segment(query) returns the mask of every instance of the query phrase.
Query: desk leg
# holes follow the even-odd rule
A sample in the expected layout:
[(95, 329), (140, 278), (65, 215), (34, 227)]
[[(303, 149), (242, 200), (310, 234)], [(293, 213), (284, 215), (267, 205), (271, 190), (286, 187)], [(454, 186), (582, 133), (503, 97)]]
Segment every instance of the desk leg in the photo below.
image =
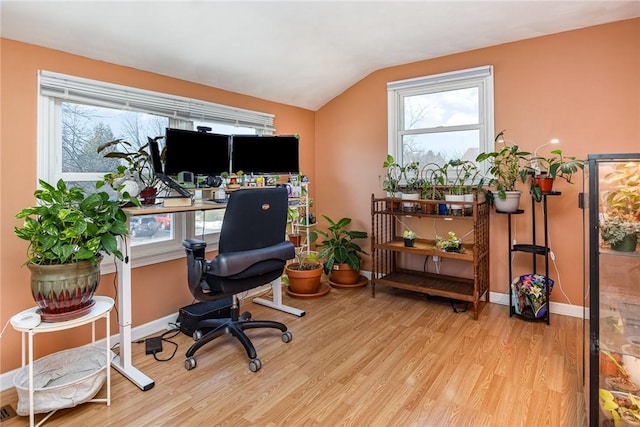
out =
[(282, 279), (278, 278), (271, 283), (272, 290), (273, 294), (273, 300), (271, 301), (261, 298), (254, 298), (252, 302), (262, 305), (282, 311), (301, 317), (307, 313), (305, 311), (292, 307), (282, 304), (282, 287), (281, 280)]
[[(151, 389), (155, 385), (154, 381), (145, 375), (132, 365), (131, 336), (132, 308), (131, 285), (131, 249), (130, 238), (125, 238), (123, 247), (121, 239), (121, 250), (125, 257), (124, 261), (119, 261), (120, 270), (118, 276), (118, 304), (119, 308), (118, 315), (120, 347), (119, 355), (113, 359), (112, 364), (114, 368), (144, 391)], [(127, 221), (127, 227), (129, 227), (129, 221)]]

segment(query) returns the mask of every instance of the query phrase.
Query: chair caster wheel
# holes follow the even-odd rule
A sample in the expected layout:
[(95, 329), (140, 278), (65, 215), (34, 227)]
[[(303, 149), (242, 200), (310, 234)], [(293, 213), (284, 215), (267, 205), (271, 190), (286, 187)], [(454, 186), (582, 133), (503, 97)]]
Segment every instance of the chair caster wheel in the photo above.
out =
[(186, 370), (190, 370), (194, 369), (197, 365), (197, 363), (195, 357), (190, 357), (186, 359), (185, 360), (185, 368)]
[(240, 317), (241, 320), (251, 320), (252, 318), (252, 314), (248, 311), (246, 311), (242, 313)]
[(194, 341), (197, 341), (201, 339), (203, 334), (201, 330), (195, 330), (193, 333), (192, 337)]
[(253, 359), (252, 359), (249, 364), (249, 368), (252, 372), (256, 372), (261, 369), (261, 361), (257, 358)]
[(290, 342), (292, 339), (292, 333), (289, 331), (284, 331), (281, 337), (283, 342), (286, 343)]

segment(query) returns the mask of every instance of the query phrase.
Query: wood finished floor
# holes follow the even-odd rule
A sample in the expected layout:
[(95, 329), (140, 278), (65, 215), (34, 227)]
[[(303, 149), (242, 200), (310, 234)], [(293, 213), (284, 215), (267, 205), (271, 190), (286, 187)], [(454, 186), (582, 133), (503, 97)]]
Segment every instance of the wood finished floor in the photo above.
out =
[[(145, 355), (144, 344), (133, 344), (134, 364), (156, 381), (154, 388), (144, 393), (113, 369), (111, 407), (95, 402), (60, 411), (46, 422), (46, 426), (454, 426), (584, 426), (585, 422), (576, 357), (580, 354), (581, 320), (552, 314), (550, 326), (509, 317), (507, 306), (487, 304), (476, 322), (470, 312), (454, 313), (449, 304), (426, 300), (425, 296), (378, 286), (374, 299), (368, 287), (351, 290), (334, 289), (320, 299), (295, 299), (284, 296), (285, 303), (307, 311), (302, 318), (244, 301), (240, 309), (251, 311), (254, 318), (283, 321), (293, 333), (293, 341), (285, 345), (276, 330), (249, 330), (263, 365), (258, 373), (249, 372), (247, 356), (239, 343), (230, 336), (221, 337), (196, 354), (198, 367), (190, 371), (184, 369), (184, 354), (193, 340), (182, 333), (172, 340), (180, 345), (173, 360), (161, 363)], [(2, 404), (16, 407), (17, 397), (15, 389), (1, 393)], [(18, 417), (2, 422), (2, 427), (28, 425), (28, 417)], [(160, 357), (168, 357), (171, 347), (166, 343)]]

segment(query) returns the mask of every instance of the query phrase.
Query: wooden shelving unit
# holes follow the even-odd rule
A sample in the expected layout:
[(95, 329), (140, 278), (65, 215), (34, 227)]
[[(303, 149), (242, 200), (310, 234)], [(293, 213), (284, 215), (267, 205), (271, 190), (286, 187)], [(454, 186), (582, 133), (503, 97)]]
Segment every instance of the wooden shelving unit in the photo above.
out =
[[(488, 204), (482, 195), (476, 195), (470, 209), (464, 210), (465, 215), (440, 215), (428, 213), (433, 211), (428, 205), (438, 205), (446, 202), (431, 200), (416, 201), (416, 208), (409, 212), (403, 210), (401, 200), (393, 198), (377, 198), (372, 194), (371, 211), (372, 217), (371, 248), (373, 257), (372, 296), (375, 297), (375, 286), (382, 285), (472, 303), (474, 319), (478, 319), (481, 299), (489, 303), (489, 211)], [(439, 250), (433, 240), (417, 239), (412, 247), (405, 247), (398, 231), (396, 218), (407, 216), (439, 220), (472, 222), (473, 228), (473, 243), (464, 245), (464, 253), (447, 252)], [(473, 263), (473, 278), (465, 278), (414, 270), (400, 268), (397, 258), (399, 254), (423, 257), (439, 257), (443, 259), (453, 259)], [(447, 202), (450, 205), (467, 205), (471, 202)]]

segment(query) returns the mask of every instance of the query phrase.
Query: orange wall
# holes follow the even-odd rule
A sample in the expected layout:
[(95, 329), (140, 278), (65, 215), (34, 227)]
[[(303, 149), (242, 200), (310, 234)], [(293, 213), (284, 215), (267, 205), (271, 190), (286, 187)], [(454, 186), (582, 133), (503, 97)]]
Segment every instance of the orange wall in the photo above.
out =
[[(12, 216), (24, 206), (32, 205), (36, 179), (36, 70), (42, 69), (205, 100), (275, 114), (277, 133), (300, 133), (302, 142), (301, 154), (303, 171), (310, 176), (316, 214), (325, 213), (334, 218), (350, 216), (356, 229), (370, 230), (370, 198), (372, 193), (382, 194), (378, 181), (387, 147), (386, 82), (489, 64), (495, 67), (496, 129), (508, 128), (508, 135), (523, 148), (532, 150), (551, 137), (561, 138), (564, 152), (584, 158), (588, 153), (640, 151), (640, 19), (635, 19), (453, 55), (377, 71), (356, 84), (315, 113), (309, 111), (39, 47), (1, 39), (0, 100), (0, 319), (3, 326), (12, 315), (34, 305), (29, 290), (29, 273), (22, 266), (27, 244), (14, 236), (13, 227), (18, 223)], [(572, 186), (560, 183), (563, 196), (550, 202), (551, 240), (562, 277), (562, 286), (572, 304), (581, 305), (582, 233), (581, 212), (575, 205), (581, 183)], [(185, 262), (177, 261), (136, 269), (133, 274), (134, 327), (175, 312), (177, 308), (191, 302), (185, 283)], [(491, 271), (493, 291), (507, 292), (505, 218), (492, 214)], [(1, 339), (0, 371), (4, 373), (19, 366), (20, 336), (9, 327)], [(51, 351), (85, 343), (87, 335), (56, 333), (38, 337), (37, 347)], [(98, 293), (114, 297), (113, 274), (103, 277)], [(527, 240), (528, 214), (518, 218), (517, 231), (521, 241)], [(553, 301), (568, 302), (561, 292), (554, 292)], [(522, 269), (527, 269), (524, 257), (515, 259)], [(363, 268), (370, 271), (371, 263), (368, 257)]]
[[(145, 89), (184, 96), (247, 109), (275, 114), (276, 133), (287, 134), (298, 133), (301, 138), (301, 164), (303, 172), (310, 176), (313, 192), (315, 183), (314, 144), (314, 112), (307, 110), (271, 102), (129, 68), (110, 64), (35, 46), (0, 38), (1, 46), (1, 91), (0, 202), (1, 206), (0, 249), (0, 320), (3, 326), (16, 313), (34, 305), (30, 291), (28, 270), (21, 267), (25, 259), (27, 243), (14, 236), (13, 227), (20, 224), (13, 216), (22, 208), (34, 204), (33, 192), (36, 185), (36, 139), (37, 71), (41, 69)], [(186, 267), (183, 259), (152, 266), (135, 269), (133, 273), (133, 323), (134, 327), (176, 312), (178, 308), (192, 302), (186, 283)], [(43, 353), (37, 349), (57, 350), (87, 343), (89, 327), (83, 335), (73, 332), (39, 335), (36, 341), (36, 356)], [(20, 366), (20, 335), (9, 326), (1, 340), (0, 371), (6, 372)], [(114, 275), (104, 275), (97, 293), (115, 298)], [(116, 315), (114, 311), (112, 330), (117, 331)]]
[[(640, 152), (640, 18), (502, 45), (380, 70), (363, 79), (319, 110), (316, 115), (316, 178), (320, 184), (316, 196), (318, 211), (333, 217), (350, 216), (359, 229), (370, 230), (370, 194), (383, 195), (378, 176), (383, 174), (382, 164), (387, 151), (387, 82), (486, 65), (494, 65), (495, 107), (495, 130), (507, 129), (507, 136), (525, 150), (531, 151), (553, 137), (560, 139), (564, 154), (585, 158), (589, 153)], [(582, 212), (577, 206), (578, 193), (582, 188), (581, 172), (572, 186), (561, 180), (556, 187), (563, 195), (549, 200), (550, 240), (561, 278), (560, 284), (566, 298), (558, 286), (552, 296), (552, 301), (582, 305)], [(491, 214), (491, 285), (493, 291), (506, 293), (509, 284), (507, 251), (506, 216)], [(530, 239), (531, 206), (528, 197), (520, 205), (529, 211), (518, 217), (514, 228), (521, 243)], [(517, 275), (531, 272), (530, 257), (520, 253), (514, 260)], [(551, 268), (550, 276), (558, 281), (558, 274)], [(363, 267), (369, 271), (372, 266), (369, 258)], [(542, 217), (539, 205), (536, 218)]]

